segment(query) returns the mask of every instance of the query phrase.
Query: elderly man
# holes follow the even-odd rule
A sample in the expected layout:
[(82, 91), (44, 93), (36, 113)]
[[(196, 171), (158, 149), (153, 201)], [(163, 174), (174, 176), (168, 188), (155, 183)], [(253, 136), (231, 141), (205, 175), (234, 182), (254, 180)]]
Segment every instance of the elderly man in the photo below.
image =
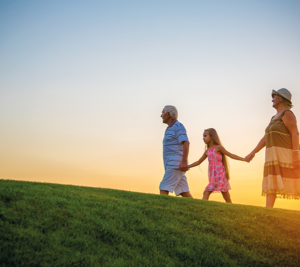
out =
[(185, 172), (187, 169), (187, 159), (189, 151), (189, 141), (184, 127), (181, 123), (177, 121), (178, 113), (176, 107), (170, 105), (166, 105), (163, 110), (161, 116), (163, 120), (163, 123), (168, 124), (163, 141), (163, 158), (164, 162), (165, 172), (163, 179), (161, 182), (159, 187), (161, 195), (168, 195), (170, 191), (172, 193), (174, 190), (176, 196), (180, 195), (184, 197), (188, 197), (192, 198), (192, 195), (190, 194), (186, 176), (185, 177)]

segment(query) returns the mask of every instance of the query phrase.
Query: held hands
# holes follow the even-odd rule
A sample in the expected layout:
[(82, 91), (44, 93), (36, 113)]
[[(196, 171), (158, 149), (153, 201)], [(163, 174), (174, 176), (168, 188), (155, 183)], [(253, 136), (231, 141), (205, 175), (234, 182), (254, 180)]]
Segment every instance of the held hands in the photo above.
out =
[(255, 153), (253, 152), (250, 153), (250, 154), (245, 157), (245, 161), (249, 162), (248, 163), (255, 157)]
[(187, 160), (182, 160), (182, 161), (178, 167), (179, 170), (182, 171), (187, 171), (188, 169), (188, 167)]

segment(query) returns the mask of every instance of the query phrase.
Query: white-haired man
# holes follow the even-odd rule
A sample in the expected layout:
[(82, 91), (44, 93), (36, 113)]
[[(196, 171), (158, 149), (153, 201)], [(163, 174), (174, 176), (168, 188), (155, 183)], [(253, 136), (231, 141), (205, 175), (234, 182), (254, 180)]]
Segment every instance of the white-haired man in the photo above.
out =
[(187, 169), (187, 161), (189, 150), (189, 141), (184, 126), (177, 120), (178, 114), (176, 107), (170, 105), (166, 105), (163, 110), (161, 116), (163, 120), (163, 123), (168, 124), (163, 141), (163, 158), (164, 162), (165, 172), (163, 179), (160, 184), (159, 188), (162, 195), (167, 195), (171, 192), (175, 191), (175, 196), (180, 195), (184, 197), (188, 197), (192, 198), (192, 195), (190, 194), (186, 176), (185, 177), (185, 172)]

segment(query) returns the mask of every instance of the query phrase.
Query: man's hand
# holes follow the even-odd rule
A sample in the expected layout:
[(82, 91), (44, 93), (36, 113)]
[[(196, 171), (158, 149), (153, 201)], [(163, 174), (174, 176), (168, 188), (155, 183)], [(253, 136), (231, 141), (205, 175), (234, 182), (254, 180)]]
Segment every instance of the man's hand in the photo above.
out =
[(187, 160), (182, 160), (182, 161), (179, 166), (179, 168), (178, 166), (179, 170), (183, 171), (187, 171), (188, 170), (187, 165), (188, 167)]
[(187, 165), (188, 167), (187, 160), (189, 152), (189, 143), (188, 141), (184, 141), (183, 144), (183, 151), (182, 160), (179, 166), (178, 165), (178, 169), (182, 171), (186, 171), (188, 170)]

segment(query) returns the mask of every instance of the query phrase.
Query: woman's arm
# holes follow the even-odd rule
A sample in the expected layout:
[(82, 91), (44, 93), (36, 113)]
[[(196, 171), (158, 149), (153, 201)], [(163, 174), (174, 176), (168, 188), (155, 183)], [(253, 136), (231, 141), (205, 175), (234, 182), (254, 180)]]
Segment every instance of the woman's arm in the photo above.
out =
[(191, 168), (199, 165), (207, 158), (206, 151), (201, 158), (197, 161), (187, 166), (187, 168)]
[(296, 167), (300, 167), (300, 161), (299, 154), (300, 156), (299, 149), (299, 133), (297, 125), (296, 117), (294, 116), (292, 112), (287, 112), (283, 115), (282, 120), (284, 124), (287, 128), (291, 134), (292, 141), (293, 155), (293, 162), (295, 166)]
[(254, 158), (255, 154), (261, 150), (262, 148), (266, 146), (265, 134), (264, 136), (259, 142), (252, 152), (247, 156), (245, 158), (247, 162), (249, 162)]
[(242, 161), (246, 161), (245, 158), (240, 157), (227, 151), (223, 146), (219, 145), (215, 148), (216, 152), (220, 152), (225, 155), (233, 159)]

